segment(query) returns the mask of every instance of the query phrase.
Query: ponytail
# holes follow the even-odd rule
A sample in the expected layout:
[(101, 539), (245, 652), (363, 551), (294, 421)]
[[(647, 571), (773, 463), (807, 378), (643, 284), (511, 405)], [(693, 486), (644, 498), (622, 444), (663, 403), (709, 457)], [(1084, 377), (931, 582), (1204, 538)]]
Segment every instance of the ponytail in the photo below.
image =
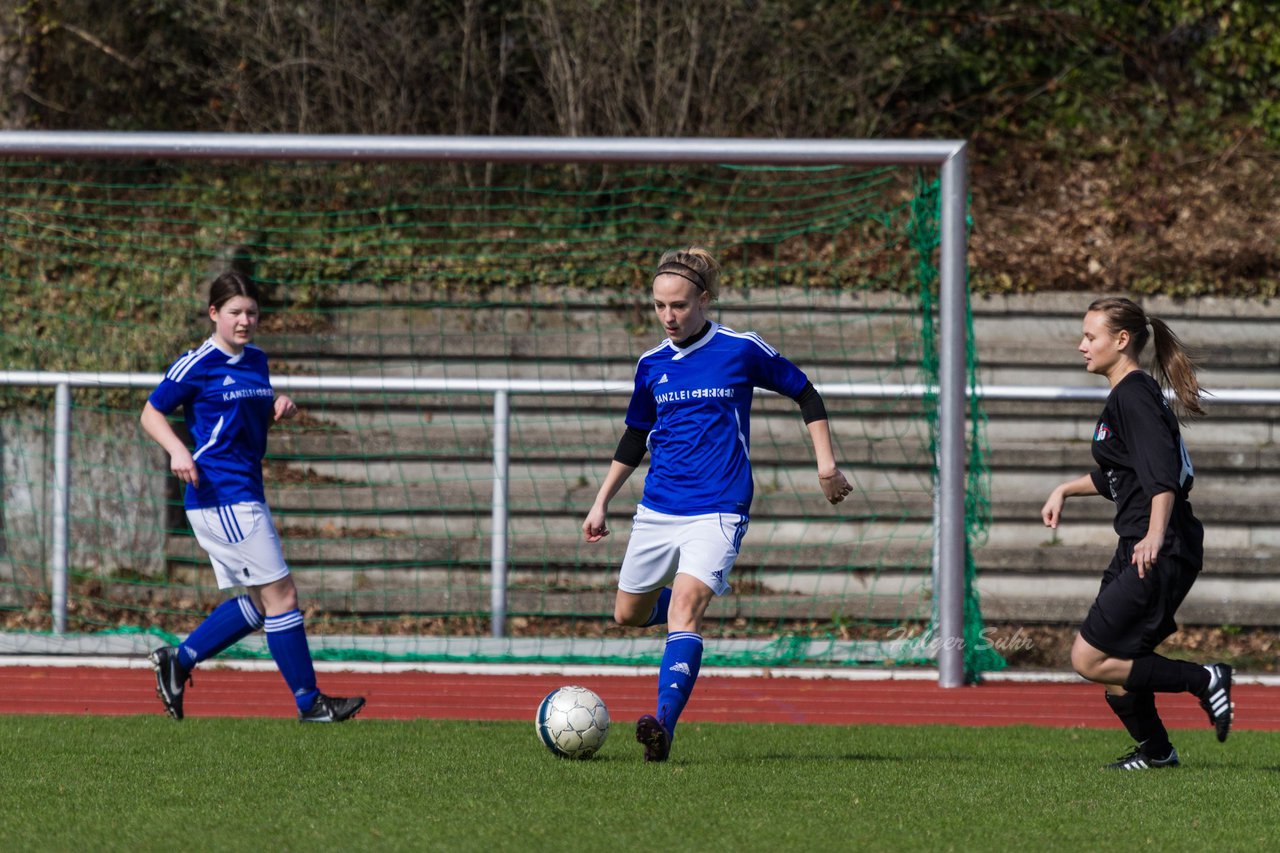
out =
[(1205, 415), (1200, 403), (1201, 391), (1197, 378), (1195, 365), (1182, 342), (1166, 323), (1158, 318), (1151, 317), (1150, 321), (1155, 349), (1155, 372), (1157, 380), (1163, 389), (1172, 389), (1177, 400), (1180, 418)]

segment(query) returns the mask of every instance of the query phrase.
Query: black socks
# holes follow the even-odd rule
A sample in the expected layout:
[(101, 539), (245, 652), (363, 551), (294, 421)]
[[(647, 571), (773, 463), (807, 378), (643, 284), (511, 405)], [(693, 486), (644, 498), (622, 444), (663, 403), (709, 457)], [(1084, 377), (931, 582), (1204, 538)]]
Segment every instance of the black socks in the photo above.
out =
[(1155, 654), (1135, 658), (1132, 663), (1132, 669), (1123, 686), (1125, 690), (1132, 693), (1151, 692), (1172, 693), (1187, 692), (1200, 696), (1208, 689), (1210, 682), (1210, 672), (1205, 666), (1189, 662), (1172, 660)]
[(1169, 755), (1172, 749), (1167, 732), (1156, 710), (1153, 692), (1130, 692), (1120, 695), (1106, 693), (1106, 700), (1111, 709), (1121, 721), (1132, 738), (1140, 744), (1143, 754), (1150, 758), (1163, 759)]

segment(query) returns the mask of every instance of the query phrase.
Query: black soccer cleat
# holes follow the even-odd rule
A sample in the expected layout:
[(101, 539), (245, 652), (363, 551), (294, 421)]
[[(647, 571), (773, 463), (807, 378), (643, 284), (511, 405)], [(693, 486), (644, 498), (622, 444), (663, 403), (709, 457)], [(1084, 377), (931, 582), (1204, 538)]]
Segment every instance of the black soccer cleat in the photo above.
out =
[(184, 719), (183, 700), (186, 683), (194, 683), (191, 674), (179, 661), (177, 647), (168, 646), (155, 649), (147, 656), (156, 674), (156, 692), (167, 712), (174, 720)]
[(636, 728), (636, 740), (644, 746), (644, 762), (663, 762), (668, 759), (671, 743), (670, 735), (662, 724), (653, 715), (644, 715), (638, 720)]
[(352, 697), (348, 698), (327, 696), (323, 694), (319, 694), (310, 709), (306, 711), (299, 711), (299, 721), (305, 723), (333, 723), (342, 722), (353, 717), (359, 712), (366, 702), (365, 697)]
[(1210, 721), (1215, 727), (1217, 738), (1221, 743), (1227, 739), (1233, 721), (1234, 705), (1230, 698), (1233, 668), (1226, 664), (1213, 664), (1208, 667), (1210, 674), (1210, 684), (1201, 696), (1200, 705), (1206, 712)]
[(1170, 746), (1169, 754), (1163, 758), (1155, 758), (1148, 755), (1143, 751), (1143, 745), (1139, 744), (1128, 753), (1112, 763), (1105, 765), (1103, 769), (1114, 770), (1142, 770), (1178, 767), (1180, 763), (1178, 754), (1175, 748)]

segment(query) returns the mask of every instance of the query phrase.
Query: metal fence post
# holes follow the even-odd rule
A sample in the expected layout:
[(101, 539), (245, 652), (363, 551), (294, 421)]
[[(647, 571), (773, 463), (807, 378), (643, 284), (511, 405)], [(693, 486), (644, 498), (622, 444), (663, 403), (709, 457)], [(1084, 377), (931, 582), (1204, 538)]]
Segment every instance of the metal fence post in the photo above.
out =
[(510, 408), (509, 391), (499, 390), (495, 393), (494, 406), (494, 437), (493, 442), (494, 470), (492, 505), (491, 556), (491, 635), (495, 638), (504, 638), (507, 606), (507, 560), (509, 453), (509, 432)]
[(49, 563), (53, 632), (58, 635), (65, 634), (67, 625), (69, 513), (70, 509), (70, 468), (69, 464), (71, 407), (70, 384), (63, 382), (56, 385), (54, 420), (54, 471), (50, 510), (51, 516), (51, 544)]

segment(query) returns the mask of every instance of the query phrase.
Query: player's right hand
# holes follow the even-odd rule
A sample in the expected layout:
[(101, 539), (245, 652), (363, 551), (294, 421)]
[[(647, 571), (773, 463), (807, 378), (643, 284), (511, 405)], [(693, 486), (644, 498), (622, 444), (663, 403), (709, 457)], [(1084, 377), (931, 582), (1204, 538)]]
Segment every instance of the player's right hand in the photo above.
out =
[(852, 491), (852, 487), (843, 473), (837, 469), (833, 474), (826, 476), (819, 475), (819, 481), (825, 497), (832, 505), (840, 503)]
[(199, 483), (198, 469), (194, 460), (190, 453), (185, 450), (171, 454), (171, 471), (181, 481), (198, 487)]
[(1042, 508), (1041, 513), (1043, 523), (1050, 528), (1056, 529), (1060, 520), (1065, 501), (1065, 498), (1059, 490), (1055, 490), (1050, 496)]

